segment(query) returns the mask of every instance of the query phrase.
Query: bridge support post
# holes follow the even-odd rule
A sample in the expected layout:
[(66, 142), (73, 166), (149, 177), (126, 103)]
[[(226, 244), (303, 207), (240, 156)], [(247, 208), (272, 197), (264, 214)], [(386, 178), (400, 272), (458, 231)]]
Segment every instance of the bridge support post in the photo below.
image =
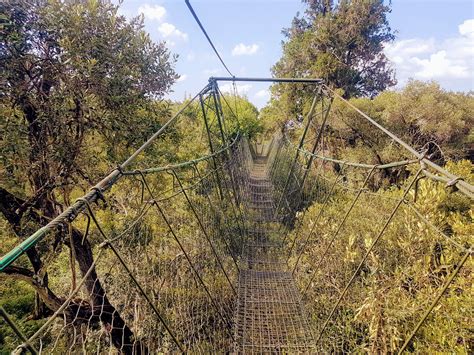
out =
[[(225, 129), (225, 119), (222, 107), (217, 81), (214, 80), (210, 82), (212, 94), (216, 111), (216, 115), (218, 122), (223, 143), (225, 145), (226, 140)], [(232, 171), (228, 165), (226, 165), (231, 182), (230, 181), (231, 185), (234, 196), (235, 201), (231, 199), (231, 203), (235, 202), (237, 209), (238, 209), (241, 221), (243, 224), (243, 218), (242, 213), (240, 207), (240, 197), (237, 191), (235, 182), (234, 177)], [(231, 156), (230, 151), (226, 153), (228, 162), (230, 162)], [(238, 226), (241, 230), (241, 234), (243, 237), (243, 231), (242, 226)], [(223, 183), (226, 183), (225, 178)]]
[(214, 102), (216, 115), (220, 131), (223, 147), (226, 143), (226, 139), (224, 130), (223, 113), (219, 95), (217, 87), (217, 83), (214, 81), (212, 84), (211, 94)]
[(301, 186), (304, 186), (305, 181), (307, 177), (308, 173), (314, 159), (314, 155), (319, 144), (322, 138), (322, 135), (326, 125), (327, 119), (329, 115), (331, 107), (333, 102), (333, 98), (331, 98), (329, 103), (327, 109), (322, 111), (322, 117), (323, 117), (320, 129), (317, 136), (316, 140), (311, 151), (311, 154), (308, 162), (306, 166), (304, 174), (302, 180)]
[(223, 196), (221, 183), (219, 175), (217, 171), (217, 163), (214, 154), (214, 149), (212, 141), (211, 133), (206, 110), (203, 97), (202, 95), (199, 95), (199, 100), (202, 112), (208, 139), (209, 147), (210, 151), (213, 156), (212, 158), (213, 162), (214, 169), (214, 173), (216, 180), (218, 188), (219, 196), (222, 201), (223, 197)]
[(317, 103), (320, 96), (320, 91), (314, 96), (311, 107), (307, 115), (307, 122), (299, 143), (298, 149), (297, 149), (295, 157), (290, 168), (290, 170), (284, 186), (284, 188), (275, 212), (275, 217), (276, 219), (282, 206), (284, 198), (285, 200), (285, 195), (288, 189), (290, 182), (292, 176), (298, 159), (299, 158), (300, 150), (303, 146), (309, 127), (310, 123), (312, 122), (313, 116), (314, 111)]
[[(300, 194), (300, 200), (298, 205), (298, 209), (301, 206), (302, 202), (301, 196), (303, 191), (304, 185), (313, 162), (315, 153), (317, 148), (323, 137), (323, 134), (333, 101), (333, 98), (331, 97), (330, 101), (325, 111), (324, 106), (321, 113), (322, 117), (322, 121), (321, 126), (315, 141), (312, 148), (310, 157), (306, 165), (300, 187), (299, 196)], [(304, 218), (306, 211), (305, 209), (300, 219), (301, 224)], [(321, 100), (324, 105), (324, 99), (322, 95)], [(290, 249), (290, 257), (293, 246)]]

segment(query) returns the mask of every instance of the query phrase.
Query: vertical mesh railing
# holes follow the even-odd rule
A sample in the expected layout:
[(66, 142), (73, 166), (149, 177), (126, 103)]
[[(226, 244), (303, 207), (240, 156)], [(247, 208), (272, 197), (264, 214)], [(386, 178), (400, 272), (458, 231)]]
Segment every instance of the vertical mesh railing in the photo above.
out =
[[(5, 349), (30, 349), (40, 353), (117, 352), (129, 353), (172, 352), (211, 353), (229, 349), (233, 340), (233, 316), (239, 260), (246, 235), (243, 201), (250, 163), (248, 143), (239, 134), (229, 137), (223, 119), (216, 88), (208, 86), (195, 97), (202, 101), (194, 107), (194, 113), (201, 111), (210, 155), (191, 161), (155, 168), (148, 168), (126, 171), (125, 166), (151, 143), (151, 139), (129, 159), (76, 203), (47, 230), (35, 233), (35, 246), (22, 255), (21, 249), (15, 261), (6, 263), (1, 277), (14, 277), (12, 284), (21, 284), (25, 279), (47, 302), (47, 307), (54, 311), (33, 329), (21, 334), (7, 334)], [(28, 268), (33, 253), (41, 253), (43, 268), (36, 277)], [(2, 310), (2, 315), (14, 325), (16, 320)], [(192, 108), (192, 101), (177, 113), (186, 114), (185, 108)], [(43, 275), (47, 275), (47, 283), (40, 284)], [(169, 124), (167, 123), (153, 138), (157, 137)]]
[[(60, 253), (57, 260), (58, 270), (49, 271), (49, 279), (56, 294), (66, 294), (66, 298), (56, 300), (61, 304), (58, 310), (28, 342), (38, 351), (47, 353), (102, 352), (115, 348), (126, 353), (136, 353), (160, 350), (167, 352), (181, 351), (205, 352), (228, 348), (232, 340), (232, 319), (240, 241), (239, 220), (234, 217), (232, 207), (235, 203), (232, 189), (224, 189), (224, 198), (220, 195), (211, 161), (204, 161), (184, 168), (166, 169), (159, 172), (141, 171), (124, 172), (130, 178), (120, 181), (106, 198), (108, 206), (105, 210), (89, 206), (86, 214), (76, 220), (71, 228), (75, 231), (83, 228), (83, 239), (77, 243), (93, 243), (90, 268), (83, 277), (76, 275), (77, 283), (69, 284), (70, 277), (63, 268), (64, 253)], [(125, 189), (129, 191), (126, 205), (114, 202), (114, 192)], [(218, 167), (222, 178), (230, 169), (224, 168), (232, 161), (219, 155)], [(48, 238), (41, 243), (40, 248), (46, 247), (52, 241)], [(236, 156), (242, 148), (235, 144)], [(163, 185), (170, 186), (164, 192)], [(226, 185), (232, 181), (228, 176)]]
[[(454, 185), (462, 179), (454, 177), (432, 163), (422, 154), (403, 149), (393, 150), (396, 161), (377, 165), (370, 162), (354, 162), (345, 157), (347, 150), (337, 150), (337, 132), (348, 123), (336, 114), (325, 115), (335, 99), (327, 97), (323, 101), (318, 121), (313, 126), (301, 144), (302, 127), (293, 138), (291, 132), (286, 132), (281, 143), (279, 156), (272, 171), (272, 178), (277, 189), (276, 196), (281, 200), (279, 217), (290, 231), (287, 240), (289, 266), (296, 277), (308, 309), (312, 315), (318, 351), (327, 352), (380, 352), (425, 351), (429, 349), (469, 351), (469, 298), (472, 245), (470, 208), (473, 188), (470, 184)], [(376, 139), (387, 134), (370, 122), (364, 122), (365, 135), (372, 135)], [(388, 186), (387, 180), (402, 176), (398, 186)], [(443, 342), (438, 340), (435, 329), (443, 329)], [(387, 137), (403, 147), (390, 133)], [(344, 103), (343, 99), (336, 97), (336, 101)]]

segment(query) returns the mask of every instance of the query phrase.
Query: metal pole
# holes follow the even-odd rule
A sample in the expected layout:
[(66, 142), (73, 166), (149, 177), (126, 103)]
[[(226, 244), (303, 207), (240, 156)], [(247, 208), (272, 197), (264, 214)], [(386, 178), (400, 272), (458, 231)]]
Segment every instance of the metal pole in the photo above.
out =
[(282, 204), (290, 182), (291, 176), (295, 167), (297, 161), (299, 156), (300, 150), (302, 148), (308, 129), (313, 117), (313, 113), (316, 106), (318, 100), (319, 94), (317, 94), (314, 98), (309, 112), (307, 116), (308, 118), (307, 123), (304, 130), (294, 159), (289, 172), (287, 180), (286, 180), (282, 195), (275, 211), (275, 219), (277, 216)]
[[(222, 139), (223, 141), (223, 145), (227, 144), (226, 143), (225, 135), (224, 130), (224, 119), (222, 107), (219, 94), (219, 90), (216, 81), (210, 84), (212, 88), (212, 93), (214, 101), (216, 112), (217, 119), (218, 121)], [(239, 203), (237, 193), (236, 195), (235, 185), (233, 181), (233, 176), (231, 171), (227, 164), (223, 164), (228, 168), (229, 175), (237, 204)], [(219, 190), (221, 194), (221, 201), (224, 197), (219, 182)], [(227, 160), (231, 161), (230, 160), (230, 154), (226, 151)], [(224, 177), (224, 183), (227, 187), (226, 179)], [(242, 218), (240, 207), (239, 207), (239, 212)], [(231, 198), (231, 202), (233, 205), (233, 201)], [(216, 172), (217, 176), (218, 176), (217, 170)]]
[(310, 168), (314, 159), (314, 154), (320, 141), (321, 141), (322, 136), (331, 107), (334, 99), (332, 97), (331, 99), (328, 106), (326, 111), (323, 115), (323, 119), (321, 125), (321, 127), (319, 131), (315, 142), (311, 151), (311, 154), (304, 173), (302, 181), (302, 186), (303, 186), (308, 174)]
[(320, 84), (324, 83), (324, 79), (314, 78), (261, 78), (239, 77), (210, 77), (208, 82), (220, 81), (243, 82), (263, 82), (286, 83), (301, 83), (316, 84)]
[(217, 94), (217, 84), (213, 82), (213, 88), (211, 93), (214, 102), (216, 115), (221, 135), (222, 143), (225, 147), (226, 141), (225, 134), (224, 132), (222, 119), (221, 114), (221, 107), (219, 101), (218, 103)]
[(206, 110), (204, 105), (204, 101), (202, 95), (200, 95), (199, 98), (200, 103), (204, 119), (205, 126), (208, 138), (209, 143), (209, 147), (211, 152), (214, 168), (215, 175), (218, 187), (219, 195), (222, 200), (223, 198), (222, 187), (221, 185), (220, 178), (217, 171), (217, 166), (216, 159), (214, 153), (214, 149), (212, 141), (211, 134), (207, 117)]

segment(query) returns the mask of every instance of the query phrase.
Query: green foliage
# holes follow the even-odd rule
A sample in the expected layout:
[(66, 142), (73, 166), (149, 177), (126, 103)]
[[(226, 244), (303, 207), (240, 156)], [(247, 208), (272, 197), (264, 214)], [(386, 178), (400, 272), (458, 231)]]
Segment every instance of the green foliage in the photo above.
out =
[[(2, 68), (0, 75), (0, 202), (1, 248), (2, 254), (49, 220), (60, 213), (94, 183), (127, 157), (167, 121), (175, 107), (162, 99), (178, 76), (173, 69), (177, 57), (170, 53), (164, 43), (154, 43), (143, 29), (143, 19), (139, 17), (129, 20), (118, 14), (118, 7), (109, 1), (72, 1), (15, 0), (0, 3), (0, 64)], [(47, 311), (56, 310), (64, 295), (69, 293), (71, 286), (71, 256), (64, 246), (70, 237), (50, 235), (28, 255), (18, 259), (19, 272), (11, 275), (2, 274), (2, 297), (9, 300), (6, 307), (28, 336), (38, 323), (32, 317), (44, 318)], [(150, 149), (151, 155), (138, 162), (144, 164), (158, 163), (176, 160), (176, 152), (168, 148), (182, 138), (177, 130), (171, 128), (163, 138), (164, 146), (155, 146)], [(83, 272), (90, 267), (96, 241), (101, 241), (96, 235), (83, 245), (75, 267)], [(13, 277), (29, 282), (26, 291), (21, 282), (3, 283)], [(8, 343), (19, 343), (9, 332), (5, 337)], [(31, 302), (36, 297), (33, 288), (40, 294), (44, 302)], [(85, 305), (89, 303), (94, 294), (84, 295)], [(79, 218), (78, 227), (86, 225)], [(64, 343), (64, 352), (69, 348)]]
[[(15, 1), (0, 3), (1, 48), (0, 115), (0, 194), (2, 254), (84, 194), (85, 190), (152, 135), (187, 102), (175, 103), (161, 100), (177, 77), (173, 67), (176, 59), (162, 43), (155, 44), (144, 31), (141, 17), (127, 21), (110, 1)], [(459, 260), (459, 252), (403, 206), (335, 317), (342, 322), (330, 322), (323, 348), (329, 352), (394, 352)], [(206, 353), (230, 347), (223, 323), (196, 278), (182, 250), (138, 177), (124, 176), (106, 195), (106, 204), (92, 207), (104, 233), (111, 239), (135, 277), (191, 352)], [(347, 96), (372, 96), (394, 82), (380, 46), (393, 38), (385, 17), (390, 8), (379, 1), (309, 1), (306, 17), (295, 20), (284, 47), (284, 56), (274, 67), (275, 76), (322, 76)], [(352, 198), (348, 192), (358, 187), (365, 172), (352, 172), (332, 196), (316, 226), (317, 234), (303, 255), (298, 274), (303, 285), (314, 271), (318, 274), (307, 297), (317, 328), (379, 229), (382, 219), (387, 217), (412, 171), (408, 169), (394, 169), (393, 177), (376, 175), (320, 269), (312, 269)], [(472, 158), (473, 96), (446, 92), (433, 83), (410, 82), (402, 92), (385, 92), (372, 99), (357, 98), (350, 101), (417, 148), (426, 148), (435, 160)], [(73, 301), (88, 307), (94, 300), (97, 292), (105, 292), (116, 312), (133, 331), (133, 341), (143, 341), (151, 349), (175, 352), (171, 339), (110, 249), (102, 249), (103, 236), (82, 214), (72, 224), (87, 243), (98, 276), (93, 282), (89, 279)], [(35, 310), (36, 290), (48, 290), (62, 302), (90, 265), (69, 249), (70, 235), (52, 233), (35, 248), (42, 262), (37, 266), (24, 255), (15, 265), (36, 272), (35, 279), (20, 274), (21, 281), (2, 275), (1, 303), (29, 337), (45, 322), (31, 317)], [(234, 307), (232, 293), (194, 214), (184, 198), (176, 179), (167, 171), (145, 177), (187, 253), (224, 314), (230, 318)], [(177, 170), (216, 250), (234, 283), (238, 275), (228, 252), (239, 255), (242, 244), (235, 208), (217, 194), (219, 182), (229, 197), (230, 178), (222, 171), (214, 172), (214, 161), (203, 161), (192, 167)], [(411, 350), (422, 352), (472, 352), (468, 312), (473, 306), (471, 298), (470, 260), (439, 306), (421, 330)], [(282, 128), (289, 119), (296, 119), (309, 109), (311, 91), (303, 92), (306, 86), (277, 86), (271, 104), (260, 113), (245, 97), (221, 96), (225, 135), (232, 139), (240, 132), (249, 139)], [(324, 154), (375, 164), (401, 159), (400, 151), (383, 136), (340, 103), (335, 101), (324, 142)], [(136, 167), (151, 167), (189, 160), (210, 153), (200, 103), (193, 103), (167, 132), (136, 161)], [(424, 179), (418, 186), (415, 207), (441, 231), (465, 247), (471, 246), (473, 213), (470, 201), (444, 189), (441, 184)], [(80, 346), (87, 352), (112, 349), (110, 324), (92, 317), (85, 320), (57, 319), (42, 337), (43, 345), (62, 354)], [(303, 234), (313, 227), (331, 183), (310, 174), (318, 189), (306, 192), (309, 209), (303, 220)], [(292, 149), (281, 150), (282, 162), (272, 176), (281, 191), (291, 168)], [(471, 183), (474, 179), (471, 161), (447, 161), (446, 168)], [(7, 325), (0, 325), (0, 352), (9, 352), (18, 341)], [(216, 112), (210, 109), (208, 115), (212, 141), (218, 149), (222, 144)], [(335, 168), (325, 165), (326, 173), (333, 178)], [(295, 140), (303, 128), (296, 128), (292, 135)], [(223, 156), (217, 158), (216, 165), (225, 162)], [(42, 295), (51, 304), (52, 294)], [(75, 334), (87, 334), (83, 340)]]
[[(277, 77), (305, 77), (322, 78), (332, 87), (341, 88), (345, 97), (374, 96), (388, 87), (395, 85), (394, 74), (383, 51), (383, 44), (393, 40), (394, 36), (387, 19), (387, 15), (390, 11), (390, 5), (385, 4), (382, 0), (363, 1), (359, 0), (348, 0), (335, 2), (323, 0), (306, 1), (307, 7), (304, 15), (293, 20), (292, 27), (283, 31), (287, 39), (283, 46), (283, 56), (272, 68), (273, 74)], [(273, 86), (273, 92), (277, 97), (285, 102), (286, 109), (290, 112), (299, 110), (295, 105), (295, 99), (305, 95), (309, 92), (308, 87), (303, 85), (286, 84)]]
[[(353, 98), (348, 101), (384, 127), (420, 152), (425, 152), (430, 159), (438, 164), (443, 165), (451, 160), (456, 161), (463, 159), (472, 160), (474, 152), (473, 125), (474, 97), (469, 93), (461, 93), (446, 91), (434, 82), (410, 81), (403, 89), (396, 91), (386, 91), (373, 98)], [(411, 155), (392, 141), (392, 139), (339, 99), (335, 99), (332, 105), (324, 134), (325, 140), (324, 155), (350, 161), (369, 164), (380, 164), (407, 159), (411, 159)], [(295, 116), (291, 117), (286, 116), (282, 108), (284, 101), (275, 99), (263, 109), (261, 115), (265, 121), (270, 121), (274, 128), (283, 129), (288, 120), (295, 120)], [(407, 172), (399, 172), (399, 176), (384, 176), (392, 183), (402, 181)], [(310, 131), (313, 136), (317, 134), (321, 120), (321, 115), (315, 115), (315, 128), (311, 127)], [(304, 126), (288, 133), (296, 144)], [(308, 113), (310, 100), (301, 105), (304, 114)], [(304, 147), (310, 151), (312, 146), (308, 144)], [(325, 104), (330, 100), (326, 99)]]
[[(246, 97), (223, 94), (221, 97), (219, 94), (222, 110), (222, 115), (221, 119), (223, 123), (223, 129), (227, 137), (231, 139), (235, 138), (238, 133), (250, 139), (264, 131), (264, 122), (260, 119), (258, 110)], [(201, 134), (199, 140), (207, 139), (205, 130), (196, 132), (196, 126), (203, 128), (204, 118), (202, 110), (199, 102), (193, 103), (185, 114), (187, 118), (186, 125), (189, 125), (189, 120), (194, 124), (190, 125), (195, 128), (188, 131), (190, 134), (197, 139), (197, 133)], [(217, 116), (215, 110), (206, 108), (206, 115), (209, 127), (214, 136), (220, 136), (220, 129)], [(192, 139), (187, 139), (184, 144), (190, 143), (191, 147), (196, 141)], [(214, 102), (211, 96), (205, 102), (212, 106)], [(222, 143), (220, 139), (215, 143), (216, 147), (221, 146)], [(186, 129), (183, 124), (183, 128)]]
[(278, 100), (272, 97), (269, 103), (265, 107), (261, 109), (259, 117), (263, 123), (265, 129), (265, 133), (268, 138), (280, 130), (282, 130), (286, 123), (288, 121), (295, 118), (288, 115), (284, 107), (285, 105), (284, 100)]
[[(465, 251), (450, 242), (454, 241), (464, 248), (472, 246), (473, 224), (472, 201), (458, 193), (450, 193), (443, 184), (426, 179), (421, 179), (416, 192), (412, 189), (407, 200), (426, 219), (421, 219), (407, 203), (401, 206), (379, 242), (369, 256), (325, 330), (321, 343), (324, 351), (349, 352), (392, 353), (398, 350), (458, 264)], [(318, 331), (362, 258), (388, 218), (401, 194), (401, 190), (393, 188), (363, 193), (326, 253), (326, 249), (355, 194), (351, 189), (360, 184), (354, 175), (347, 174), (348, 182), (343, 186), (338, 186), (326, 205), (316, 201), (305, 214), (301, 229), (293, 232), (290, 242), (295, 238), (304, 238), (316, 222), (315, 231), (303, 252), (297, 274), (302, 287), (310, 286), (306, 295), (311, 314), (315, 315), (314, 324)], [(470, 310), (474, 306), (471, 295), (472, 285), (472, 260), (468, 260), (455, 280), (417, 334), (409, 350), (421, 353), (472, 353), (472, 335), (470, 331)], [(462, 161), (457, 163), (449, 162), (447, 166), (454, 172), (465, 174), (466, 180), (471, 180), (474, 166), (471, 162)], [(435, 228), (447, 234), (442, 237)], [(404, 188), (411, 177), (403, 182)]]
[[(5, 183), (23, 187), (27, 182), (25, 174), (29, 172), (34, 184), (43, 183), (52, 176), (61, 175), (64, 183), (70, 178), (98, 173), (87, 169), (89, 156), (82, 154), (92, 139), (100, 139), (108, 159), (121, 160), (133, 149), (137, 147), (157, 129), (169, 115), (167, 107), (151, 99), (160, 99), (177, 77), (173, 69), (175, 57), (170, 54), (163, 43), (155, 44), (143, 30), (143, 22), (138, 18), (129, 22), (122, 16), (117, 15), (117, 7), (106, 1), (72, 2), (50, 1), (19, 1), (2, 3), (0, 11), (7, 19), (6, 31), (2, 31), (0, 58), (2, 70), (0, 109), (4, 119), (0, 125), (3, 139), (0, 148), (5, 170)], [(32, 186), (33, 191), (41, 186)], [(41, 163), (48, 166), (41, 169)]]
[[(29, 319), (33, 310), (35, 294), (31, 287), (22, 282), (19, 283), (12, 280), (5, 280), (0, 286), (0, 304), (10, 316), (14, 322), (18, 325), (24, 334), (31, 335), (45, 322), (42, 320), (33, 320)], [(19, 340), (11, 328), (2, 320), (0, 323), (0, 354), (8, 354), (15, 349), (11, 344), (18, 344)]]
[(223, 112), (228, 124), (228, 134), (235, 137), (238, 132), (250, 139), (263, 132), (263, 124), (259, 117), (258, 109), (245, 97), (239, 96), (224, 95), (223, 99)]
[[(471, 94), (449, 92), (442, 89), (435, 82), (428, 82), (410, 81), (405, 88), (400, 91), (390, 91), (382, 93), (372, 100), (362, 98), (350, 100), (352, 103), (387, 129), (418, 150), (426, 152), (430, 159), (443, 165), (447, 160), (458, 160), (463, 158), (472, 159), (474, 144), (472, 130), (474, 119), (472, 115), (474, 108), (474, 99)], [(346, 146), (354, 155), (356, 150), (362, 155), (372, 156), (370, 162), (381, 163), (399, 158), (401, 154), (389, 144), (390, 138), (371, 125), (356, 112), (343, 103), (336, 100), (329, 124), (334, 131), (333, 135), (342, 136), (346, 142)]]
[(374, 106), (383, 108), (381, 115), (382, 123), (393, 132), (404, 138), (415, 147), (424, 146), (432, 150), (428, 153), (434, 153), (432, 158), (445, 159), (443, 160), (456, 159), (464, 157), (472, 157), (474, 144), (473, 132), (474, 120), (472, 113), (474, 109), (474, 97), (470, 94), (448, 92), (440, 88), (439, 84), (432, 82), (425, 83), (411, 80), (401, 92), (387, 92), (376, 98)]

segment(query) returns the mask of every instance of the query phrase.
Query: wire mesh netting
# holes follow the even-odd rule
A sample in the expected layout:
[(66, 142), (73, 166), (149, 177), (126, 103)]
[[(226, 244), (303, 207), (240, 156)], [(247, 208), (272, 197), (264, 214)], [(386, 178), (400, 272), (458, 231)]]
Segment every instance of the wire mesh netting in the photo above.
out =
[[(241, 234), (240, 219), (233, 214), (240, 208), (231, 201), (233, 192), (226, 187), (217, 188), (217, 173), (222, 184), (231, 184), (226, 168), (229, 163), (219, 159), (218, 169), (210, 168), (203, 171), (198, 167), (148, 176), (137, 173), (117, 184), (116, 189), (129, 191), (126, 205), (113, 201), (114, 189), (107, 199), (107, 209), (88, 208), (87, 218), (78, 218), (69, 229), (83, 238), (74, 241), (72, 252), (79, 258), (88, 259), (78, 265), (89, 265), (87, 269), (76, 270), (76, 262), (70, 265), (73, 278), (64, 269), (48, 268), (49, 288), (55, 294), (67, 295), (56, 300), (61, 307), (29, 342), (37, 349), (46, 353), (83, 352), (103, 352), (114, 348), (127, 353), (132, 352), (139, 353), (158, 349), (168, 352), (180, 350), (195, 352), (207, 352), (228, 348), (232, 337), (232, 317), (235, 299), (234, 287), (237, 277), (236, 257), (238, 257)], [(54, 239), (54, 234), (40, 243), (39, 248), (47, 248)], [(61, 260), (69, 256), (63, 252), (57, 258), (57, 265), (64, 265)], [(162, 184), (172, 185), (164, 194), (160, 192)], [(18, 265), (27, 261), (20, 259)]]
[[(291, 230), (286, 241), (289, 267), (295, 275), (306, 306), (311, 314), (317, 352), (396, 352), (406, 350), (423, 351), (436, 345), (438, 351), (449, 349), (468, 353), (472, 346), (467, 319), (471, 318), (472, 301), (468, 291), (472, 286), (469, 276), (472, 270), (472, 208), (470, 188), (459, 193), (452, 185), (457, 179), (442, 177), (424, 162), (425, 154), (414, 155), (398, 148), (398, 142), (390, 142), (384, 153), (391, 160), (373, 163), (370, 147), (378, 140), (382, 140), (384, 133), (367, 122), (349, 121), (336, 109), (329, 114), (334, 98), (322, 99), (320, 111), (294, 132), (286, 132), (281, 139), (278, 149), (278, 158), (272, 171), (278, 204), (277, 212), (286, 227)], [(367, 144), (363, 155), (354, 156), (358, 148), (353, 146), (345, 147), (338, 143), (344, 130), (360, 135)], [(435, 333), (436, 324), (443, 326), (444, 332)], [(418, 341), (416, 334), (423, 334)]]
[[(321, 85), (301, 126), (276, 134), (268, 144), (252, 145), (238, 131), (238, 114), (233, 122), (223, 120), (218, 87), (214, 82), (198, 95), (200, 102), (192, 108), (202, 114), (204, 127), (199, 127), (205, 142), (196, 149), (200, 153), (208, 149), (210, 154), (194, 160), (150, 169), (143, 160), (144, 168), (135, 170), (114, 169), (109, 191), (96, 187), (79, 200), (83, 209), (68, 209), (66, 217), (56, 223), (32, 211), (25, 228), (32, 233), (33, 245), (22, 244), (1, 275), (14, 276), (13, 287), (32, 287), (50, 312), (24, 335), (11, 322), (12, 332), (2, 338), (10, 350), (52, 353), (266, 353), (365, 352), (384, 353), (451, 349), (468, 353), (472, 348), (471, 322), (473, 305), (472, 294), (472, 186), (437, 166), (412, 148), (401, 150), (405, 145), (369, 119), (348, 120), (338, 107), (330, 111), (337, 95)], [(389, 136), (383, 157), (373, 153), (373, 144), (383, 142)], [(343, 143), (340, 138), (348, 132), (358, 137)], [(35, 230), (38, 225), (48, 225), (47, 229)]]
[(243, 247), (241, 267), (238, 284), (238, 301), (235, 319), (235, 343), (234, 352), (239, 353), (279, 353), (307, 351), (314, 350), (314, 341), (310, 325), (300, 297), (292, 276), (287, 267), (283, 249), (284, 232), (275, 216), (274, 190), (269, 175), (269, 168), (275, 157), (273, 150), (265, 155), (259, 155), (255, 157), (250, 173), (247, 191), (247, 198), (244, 204), (249, 214), (247, 225), (247, 239)]
[[(238, 273), (238, 260), (245, 235), (243, 212), (241, 206), (241, 188), (248, 178), (249, 152), (245, 148), (247, 142), (236, 132), (232, 133), (223, 122), (218, 89), (208, 86), (198, 96), (201, 102), (194, 106), (188, 103), (176, 114), (190, 118), (200, 111), (203, 125), (188, 121), (181, 131), (201, 130), (203, 142), (194, 142), (193, 149), (200, 154), (208, 147), (210, 154), (184, 163), (170, 164), (150, 169), (146, 158), (138, 162), (145, 168), (127, 171), (120, 167), (111, 174), (110, 192), (97, 186), (74, 204), (81, 203), (84, 211), (67, 209), (67, 218), (47, 229), (40, 229), (36, 245), (5, 268), (3, 275), (17, 277), (12, 283), (20, 287), (25, 280), (35, 289), (50, 311), (49, 316), (24, 334), (13, 332), (5, 337), (6, 348), (48, 353), (96, 353), (117, 352), (126, 353), (175, 352), (212, 353), (231, 348), (233, 335), (232, 331)], [(182, 151), (186, 154), (185, 146), (167, 154), (172, 157)], [(28, 267), (40, 259), (34, 274)], [(98, 196), (92, 204), (90, 196)]]

